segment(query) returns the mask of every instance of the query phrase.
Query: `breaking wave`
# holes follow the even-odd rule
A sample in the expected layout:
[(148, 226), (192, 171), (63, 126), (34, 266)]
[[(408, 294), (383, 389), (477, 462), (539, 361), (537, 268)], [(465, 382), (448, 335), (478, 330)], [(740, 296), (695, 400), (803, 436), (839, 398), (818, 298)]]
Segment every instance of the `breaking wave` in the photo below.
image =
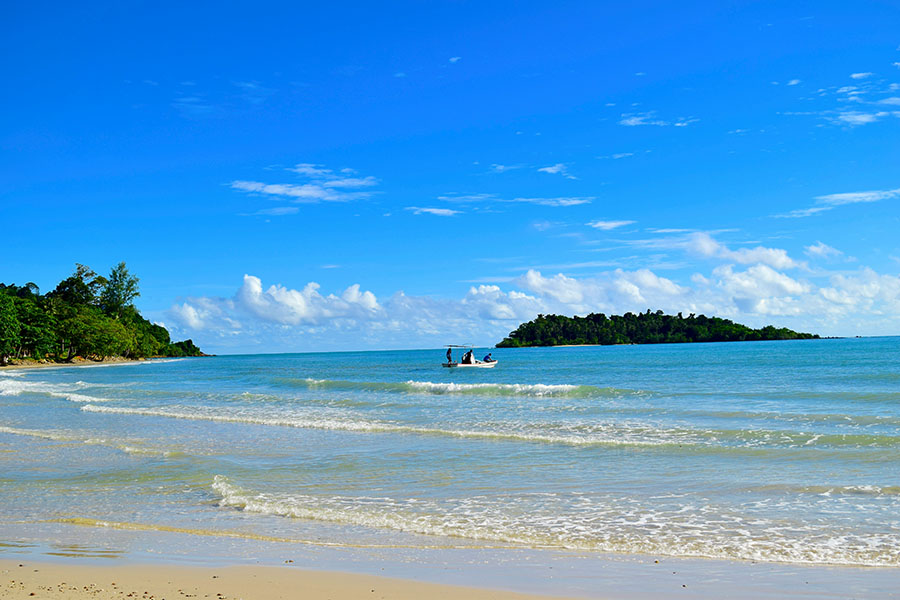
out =
[(286, 379), (281, 381), (293, 385), (316, 389), (361, 390), (409, 393), (442, 394), (467, 394), (487, 396), (525, 396), (544, 397), (551, 396), (580, 398), (599, 397), (615, 397), (631, 394), (642, 393), (636, 390), (584, 385), (554, 384), (485, 383), (451, 383), (409, 380), (405, 382), (363, 382), (306, 378), (302, 379)]
[[(530, 497), (483, 496), (440, 500), (350, 496), (316, 496), (305, 494), (261, 493), (242, 489), (218, 474), (212, 484), (222, 507), (255, 513), (427, 535), (516, 544), (527, 547), (615, 553), (799, 563), (880, 566), (900, 566), (900, 540), (895, 533), (851, 533), (838, 525), (797, 522), (785, 522), (754, 514), (738, 514), (709, 505), (700, 511), (686, 511), (676, 503), (655, 508), (626, 498), (576, 496), (548, 493)], [(797, 537), (798, 529), (806, 534)]]

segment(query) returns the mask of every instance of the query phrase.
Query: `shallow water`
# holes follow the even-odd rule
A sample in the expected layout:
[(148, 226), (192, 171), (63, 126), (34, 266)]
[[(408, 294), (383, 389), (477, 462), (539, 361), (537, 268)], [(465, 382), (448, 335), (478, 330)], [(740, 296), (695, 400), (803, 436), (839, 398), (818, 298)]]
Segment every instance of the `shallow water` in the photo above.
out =
[(245, 356), (155, 361), (139, 364), (0, 372), (0, 519), (6, 523), (43, 523), (52, 538), (63, 527), (186, 533), (266, 542), (376, 549), (502, 548), (681, 558), (693, 557), (815, 565), (900, 567), (900, 337), (779, 342), (497, 350), (498, 367), (490, 370), (441, 369), (442, 350)]

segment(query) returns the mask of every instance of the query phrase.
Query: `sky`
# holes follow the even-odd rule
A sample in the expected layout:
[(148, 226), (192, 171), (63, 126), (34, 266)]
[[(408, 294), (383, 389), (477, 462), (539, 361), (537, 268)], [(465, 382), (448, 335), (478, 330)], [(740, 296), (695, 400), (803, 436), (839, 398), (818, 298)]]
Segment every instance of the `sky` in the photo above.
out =
[(0, 282), (35, 283), (46, 293), (83, 262), (102, 274), (122, 260), (141, 281), (137, 308), (146, 316), (213, 353), (426, 348), (451, 343), (493, 344), (535, 315), (662, 311), (716, 315), (757, 327), (770, 324), (826, 335), (898, 335), (900, 330), (900, 9), (894, 1), (818, 2), (334, 2), (174, 3), (168, 2), (8, 3), (2, 8), (0, 123)]

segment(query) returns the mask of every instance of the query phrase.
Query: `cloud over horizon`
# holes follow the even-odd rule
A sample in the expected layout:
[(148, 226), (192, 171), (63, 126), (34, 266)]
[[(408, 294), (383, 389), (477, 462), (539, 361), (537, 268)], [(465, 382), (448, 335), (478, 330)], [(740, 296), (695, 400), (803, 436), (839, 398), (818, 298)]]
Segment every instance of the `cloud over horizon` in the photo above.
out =
[(472, 286), (461, 298), (451, 299), (409, 295), (400, 290), (383, 299), (353, 283), (339, 293), (323, 294), (318, 283), (308, 282), (300, 290), (277, 284), (264, 287), (260, 278), (247, 274), (232, 297), (188, 297), (174, 304), (165, 315), (166, 326), (213, 349), (260, 347), (273, 351), (337, 349), (436, 347), (456, 339), (489, 346), (499, 341), (520, 323), (531, 320), (539, 313), (577, 315), (598, 312), (613, 314), (651, 310), (716, 315), (757, 327), (772, 324), (825, 335), (878, 334), (887, 326), (900, 326), (900, 276), (880, 274), (866, 267), (850, 272), (838, 272), (817, 281), (789, 275), (771, 265), (748, 262), (748, 267), (720, 264), (706, 274), (695, 272), (688, 282), (677, 282), (645, 268), (630, 270), (618, 268), (587, 277), (572, 277), (559, 273), (549, 276), (533, 268), (506, 283), (506, 288), (491, 284)]

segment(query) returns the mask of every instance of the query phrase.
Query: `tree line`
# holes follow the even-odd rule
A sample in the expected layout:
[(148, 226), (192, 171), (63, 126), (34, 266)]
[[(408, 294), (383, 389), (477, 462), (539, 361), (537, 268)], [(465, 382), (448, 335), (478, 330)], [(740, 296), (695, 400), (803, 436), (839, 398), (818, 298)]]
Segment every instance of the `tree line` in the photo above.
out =
[(597, 344), (601, 345), (745, 341), (801, 339), (819, 339), (818, 335), (796, 332), (786, 328), (776, 328), (770, 325), (759, 329), (754, 329), (722, 318), (691, 314), (685, 318), (680, 312), (676, 315), (667, 315), (660, 311), (652, 312), (648, 310), (644, 313), (607, 316), (601, 313), (593, 313), (583, 317), (570, 317), (559, 315), (539, 315), (536, 319), (522, 324), (499, 343), (497, 347), (512, 347)]
[(132, 359), (162, 356), (173, 357), (202, 355), (191, 339), (173, 343), (166, 329), (143, 318), (132, 303), (139, 295), (138, 278), (130, 273), (122, 261), (111, 269), (108, 277), (98, 275), (86, 265), (77, 264), (74, 273), (59, 283), (54, 290), (42, 295), (38, 286), (30, 282), (20, 286), (0, 283), (0, 365), (7, 365), (11, 359), (48, 359), (68, 363), (76, 356), (98, 360), (116, 356)]

